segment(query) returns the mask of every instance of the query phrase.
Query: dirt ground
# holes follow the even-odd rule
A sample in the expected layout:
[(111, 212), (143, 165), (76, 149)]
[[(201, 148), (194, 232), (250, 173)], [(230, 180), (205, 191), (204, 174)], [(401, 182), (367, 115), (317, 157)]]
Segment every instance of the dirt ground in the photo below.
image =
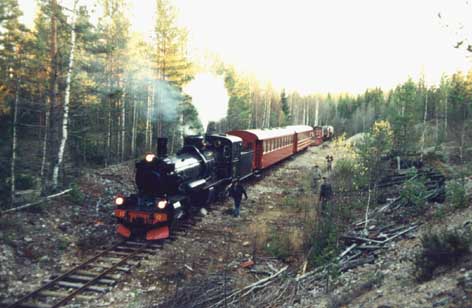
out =
[[(214, 204), (196, 225), (177, 236), (176, 240), (166, 242), (163, 249), (141, 262), (130, 274), (123, 274), (119, 283), (109, 292), (90, 302), (72, 302), (69, 307), (156, 307), (173, 298), (179, 298), (179, 287), (192, 282), (204, 281), (208, 276), (224, 272), (232, 278), (232, 288), (239, 288), (265, 277), (263, 273), (267, 267), (276, 270), (288, 265), (291, 273), (299, 273), (302, 269), (307, 231), (316, 223), (316, 197), (310, 189), (310, 170), (316, 163), (325, 169), (325, 156), (332, 153), (337, 158), (343, 155), (331, 146), (326, 144), (320, 147), (313, 147), (302, 153), (285, 161), (244, 184), (250, 199), (242, 203), (241, 219), (231, 216), (232, 202), (228, 200)], [(115, 232), (112, 198), (116, 193), (130, 193), (134, 188), (132, 163), (91, 172), (79, 180), (79, 186), (86, 198), (80, 201), (64, 198), (28, 211), (19, 212), (0, 218), (0, 302), (10, 302), (39, 285), (51, 275), (68, 269), (91, 255), (98, 246), (119, 240)], [(434, 280), (421, 284), (414, 280), (412, 272), (412, 257), (418, 249), (419, 236), (432, 227), (458, 226), (472, 220), (472, 211), (470, 207), (438, 220), (428, 218), (415, 234), (405, 239), (392, 243), (375, 262), (347, 271), (340, 276), (329, 294), (317, 292), (316, 288), (307, 291), (297, 307), (472, 307), (469, 300), (472, 296), (472, 262), (468, 257), (451, 270), (440, 272)], [(471, 289), (458, 286), (469, 277)], [(251, 269), (242, 265), (249, 260), (254, 260), (255, 264)], [(286, 256), (282, 255), (285, 250), (291, 252)]]
[[(290, 249), (302, 253), (303, 230), (313, 224), (315, 209), (309, 185), (309, 170), (317, 163), (324, 167), (324, 159), (330, 147), (315, 147), (283, 162), (259, 176), (245, 183), (249, 199), (242, 203), (241, 218), (235, 218), (231, 216), (232, 202), (228, 200), (212, 205), (210, 211), (198, 224), (177, 237), (175, 241), (167, 243), (164, 248), (155, 255), (144, 261), (109, 292), (95, 302), (81, 303), (81, 307), (95, 307), (100, 306), (123, 307), (131, 306), (144, 307), (157, 304), (174, 291), (177, 286), (187, 280), (203, 277), (208, 273), (231, 268), (232, 274), (238, 276), (238, 286), (261, 278), (256, 274), (250, 274), (248, 270), (241, 267), (241, 263), (251, 259), (268, 261), (276, 267), (282, 267), (282, 262), (274, 258), (266, 245), (276, 229), (289, 233)], [(94, 254), (93, 250), (120, 239), (114, 234), (115, 224), (112, 215), (113, 208), (112, 197), (118, 193), (130, 193), (133, 189), (133, 168), (131, 163), (90, 172), (78, 181), (78, 188), (84, 194), (78, 198), (64, 197), (25, 211), (17, 212), (0, 217), (0, 236), (1, 240), (0, 267), (0, 302), (8, 303), (39, 286), (52, 275), (66, 270)], [(296, 253), (284, 261), (289, 264), (298, 265)], [(297, 200), (297, 206), (290, 206)]]

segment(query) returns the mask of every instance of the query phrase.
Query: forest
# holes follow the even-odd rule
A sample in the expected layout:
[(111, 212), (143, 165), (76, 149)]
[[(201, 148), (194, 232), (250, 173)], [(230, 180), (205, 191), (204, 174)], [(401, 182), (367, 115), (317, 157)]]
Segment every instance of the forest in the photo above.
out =
[[(39, 0), (33, 28), (29, 29), (20, 22), (21, 10), (17, 0), (3, 0), (0, 5), (0, 190), (2, 209), (26, 201), (20, 192), (27, 191), (35, 196), (44, 195), (73, 185), (75, 178), (88, 168), (97, 168), (135, 159), (154, 149), (158, 135), (168, 137), (170, 151), (174, 152), (182, 145), (183, 135), (201, 133), (221, 133), (231, 129), (270, 128), (293, 124), (334, 125), (336, 134), (352, 135), (369, 130), (376, 120), (389, 120), (394, 133), (395, 150), (401, 152), (418, 152), (448, 144), (457, 147), (457, 161), (462, 162), (467, 153), (471, 155), (472, 71), (443, 75), (438, 85), (426, 84), (425, 79), (407, 79), (392, 89), (371, 88), (360, 94), (342, 93), (315, 93), (308, 95), (276, 88), (269, 82), (262, 81), (215, 57), (209, 66), (190, 59), (188, 49), (188, 31), (177, 23), (177, 12), (171, 0), (157, 0), (155, 36), (152, 42), (131, 31), (126, 0), (95, 0), (102, 13), (97, 23), (92, 23), (91, 12), (77, 0), (73, 1), (73, 7), (64, 7), (56, 0)], [(223, 78), (229, 99), (226, 117), (203, 128), (197, 109), (192, 105), (192, 98), (182, 90), (199, 72), (210, 72)]]

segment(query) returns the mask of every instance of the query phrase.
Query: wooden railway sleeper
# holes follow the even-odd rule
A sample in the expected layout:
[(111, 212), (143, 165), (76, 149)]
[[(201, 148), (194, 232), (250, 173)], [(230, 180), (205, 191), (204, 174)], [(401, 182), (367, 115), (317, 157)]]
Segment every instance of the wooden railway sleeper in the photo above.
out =
[[(55, 284), (61, 287), (78, 289), (84, 286), (86, 284), (82, 283), (74, 282), (63, 281), (59, 281), (55, 283)], [(100, 293), (104, 293), (108, 291), (108, 287), (104, 287), (94, 286), (93, 285), (86, 288), (88, 289), (86, 290)]]
[[(69, 294), (67, 292), (55, 291), (44, 290), (39, 293), (40, 296), (49, 297), (65, 297)], [(84, 300), (91, 300), (95, 299), (95, 297), (80, 294), (76, 296), (77, 299)]]
[[(91, 280), (95, 278), (98, 274), (93, 276), (80, 275), (76, 275), (72, 274), (74, 275), (70, 275), (64, 278), (64, 281), (70, 281), (74, 282), (75, 281), (82, 282), (86, 282)], [(103, 284), (112, 285), (116, 284), (116, 281), (111, 279), (105, 279), (105, 278), (97, 281), (98, 283)]]

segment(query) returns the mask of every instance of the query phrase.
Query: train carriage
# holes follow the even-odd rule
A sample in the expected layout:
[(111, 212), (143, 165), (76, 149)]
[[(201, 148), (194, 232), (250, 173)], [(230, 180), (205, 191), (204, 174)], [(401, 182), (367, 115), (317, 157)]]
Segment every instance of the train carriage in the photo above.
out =
[(323, 128), (320, 126), (316, 126), (313, 128), (314, 132), (313, 143), (311, 143), (315, 146), (317, 146), (323, 143)]
[(243, 139), (243, 148), (252, 148), (254, 152), (253, 168), (256, 170), (264, 169), (294, 154), (295, 133), (293, 129), (283, 128), (276, 128), (278, 129), (262, 130), (258, 129), (246, 130), (236, 130), (228, 132), (227, 134), (237, 136)]
[(314, 136), (314, 132), (313, 127), (305, 125), (296, 125), (292, 126), (287, 126), (287, 129), (290, 129), (294, 131), (295, 135), (294, 149), (294, 153), (295, 153), (299, 152), (307, 148), (312, 144)]

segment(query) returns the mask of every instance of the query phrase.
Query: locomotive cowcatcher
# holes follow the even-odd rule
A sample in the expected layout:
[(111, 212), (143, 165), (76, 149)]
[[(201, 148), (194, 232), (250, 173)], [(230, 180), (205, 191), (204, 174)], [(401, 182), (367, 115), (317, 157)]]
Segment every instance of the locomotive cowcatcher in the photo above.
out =
[(153, 154), (147, 154), (143, 160), (137, 162), (135, 179), (138, 192), (129, 196), (118, 196), (115, 200), (116, 207), (115, 214), (119, 222), (117, 232), (127, 238), (135, 235), (139, 236), (144, 235), (147, 240), (163, 239), (168, 237), (172, 223), (188, 214), (189, 208), (196, 206), (202, 206), (216, 199), (234, 179), (244, 179), (252, 174), (253, 152), (250, 148), (246, 151), (242, 149), (242, 139), (236, 136), (226, 135), (208, 135), (204, 136), (189, 136), (184, 139), (184, 147), (174, 156), (167, 156), (167, 138), (158, 138), (157, 147), (157, 156)]

